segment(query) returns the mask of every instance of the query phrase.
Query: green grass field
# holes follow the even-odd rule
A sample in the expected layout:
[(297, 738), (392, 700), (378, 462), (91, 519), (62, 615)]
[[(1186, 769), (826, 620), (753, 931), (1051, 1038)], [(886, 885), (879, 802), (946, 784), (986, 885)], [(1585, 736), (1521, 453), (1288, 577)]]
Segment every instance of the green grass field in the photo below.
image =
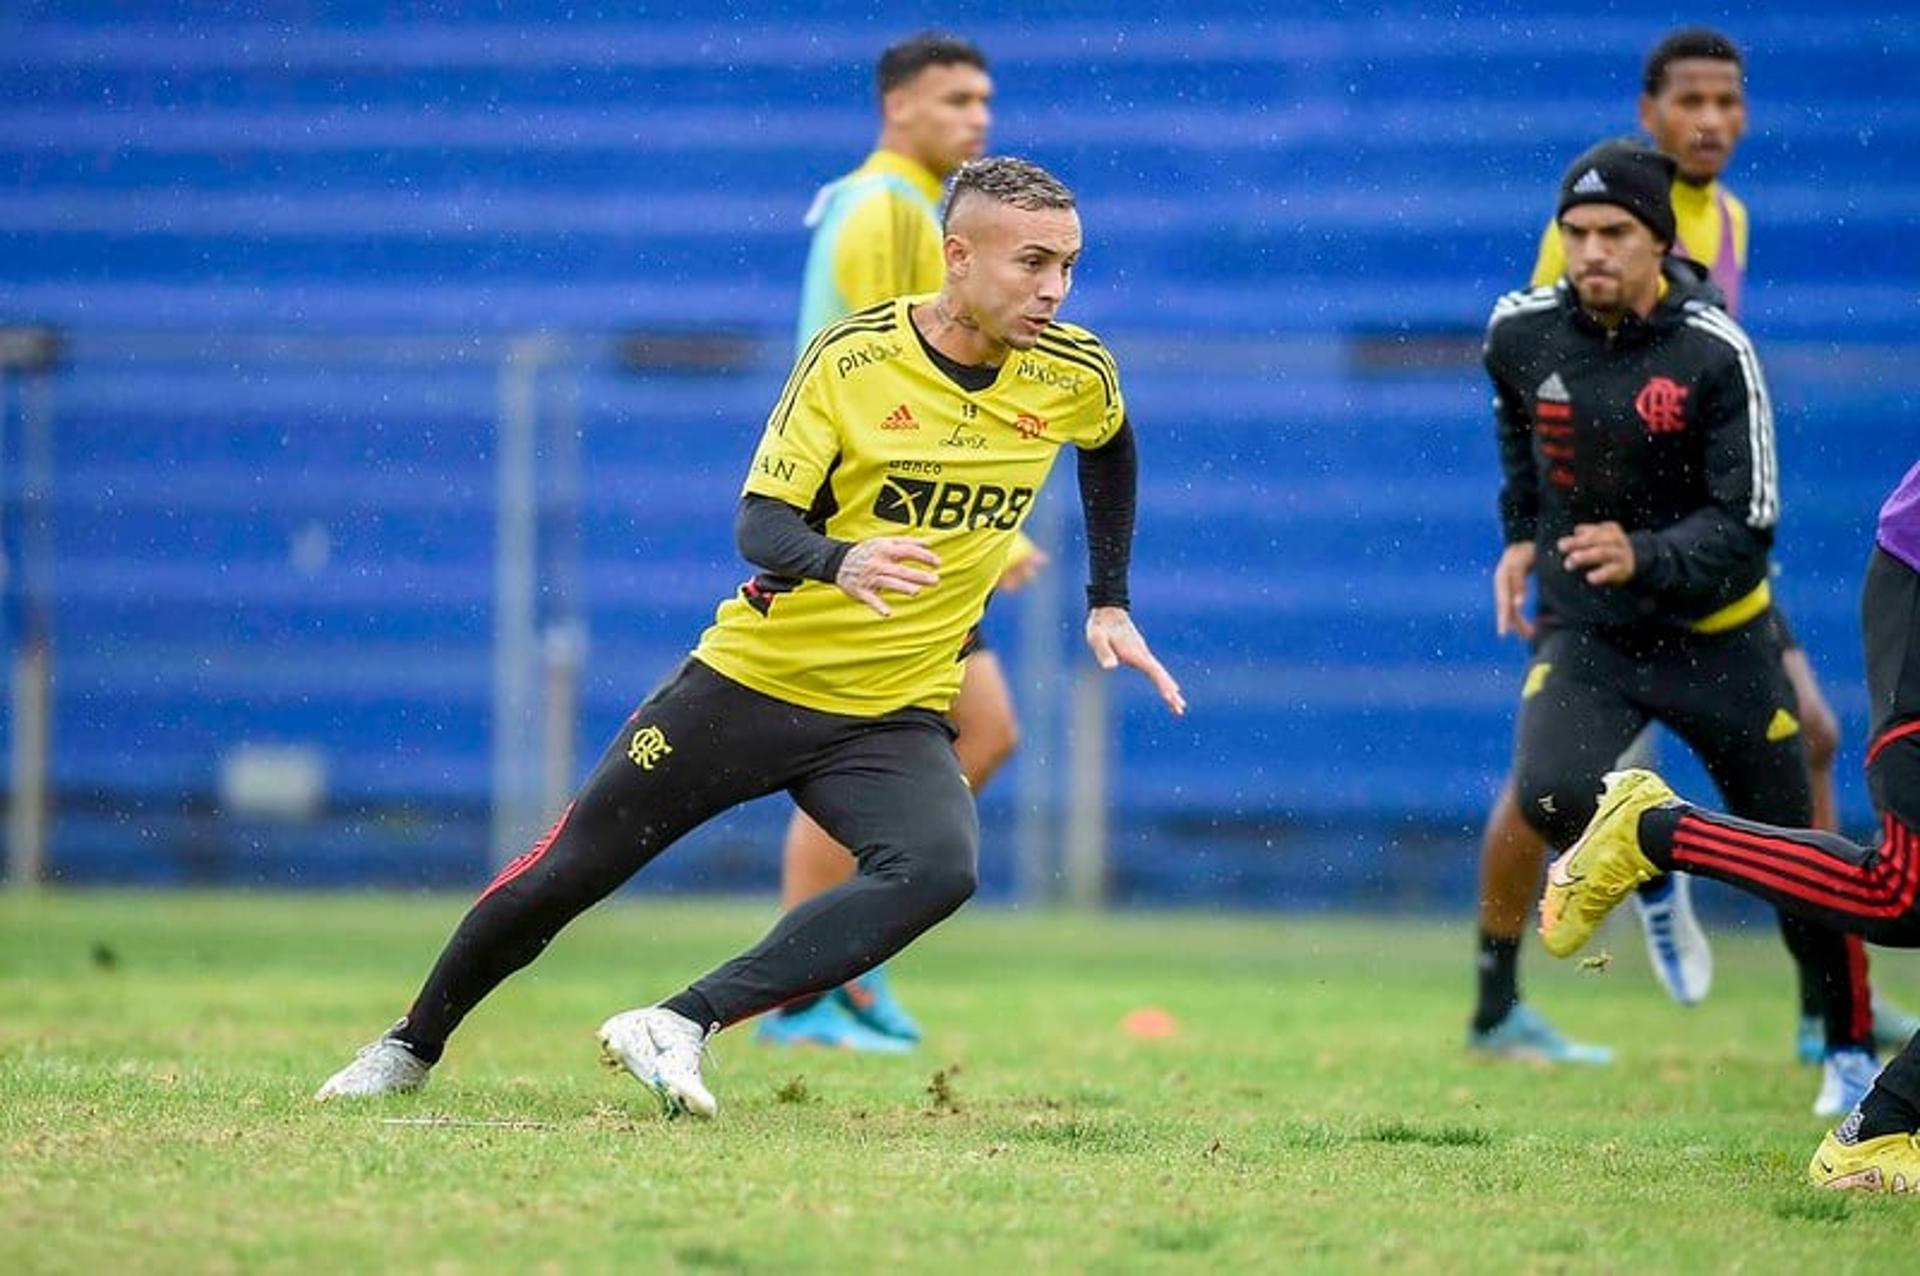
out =
[[(592, 913), (472, 1018), (426, 1092), (356, 1107), (311, 1105), (311, 1089), (399, 1011), (466, 901), (446, 898), (55, 894), (0, 903), (0, 1272), (344, 1270), (937, 1271), (1883, 1271), (1911, 1269), (1920, 1204), (1815, 1193), (1801, 1179), (1822, 1124), (1808, 1112), (1817, 1077), (1790, 1064), (1789, 966), (1770, 935), (1720, 935), (1716, 999), (1690, 1012), (1667, 1004), (1646, 974), (1635, 935), (1616, 930), (1610, 969), (1586, 972), (1528, 954), (1531, 1000), (1623, 1055), (1611, 1071), (1555, 1071), (1471, 1062), (1459, 1047), (1470, 977), (1468, 929), (1455, 922), (1165, 915), (1101, 918), (967, 911), (894, 964), (898, 982), (932, 1034), (916, 1055), (891, 1059), (764, 1050), (742, 1029), (720, 1037), (709, 1079), (723, 1106), (714, 1124), (661, 1120), (649, 1095), (598, 1066), (591, 1031), (607, 1013), (666, 994), (758, 932), (767, 905), (620, 903)], [(1119, 1020), (1140, 1006), (1165, 1007), (1181, 1024), (1170, 1040), (1130, 1038)], [(1892, 953), (1878, 965), (1889, 990), (1920, 1002), (1910, 960)]]

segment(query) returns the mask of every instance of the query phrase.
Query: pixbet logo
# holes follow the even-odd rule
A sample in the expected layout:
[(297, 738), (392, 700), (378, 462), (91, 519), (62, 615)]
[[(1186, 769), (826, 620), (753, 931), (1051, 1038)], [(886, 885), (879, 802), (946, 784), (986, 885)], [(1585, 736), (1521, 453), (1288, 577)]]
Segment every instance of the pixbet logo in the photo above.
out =
[(1079, 373), (1062, 368), (1054, 363), (1023, 355), (1016, 363), (1016, 374), (1023, 379), (1030, 380), (1078, 394), (1081, 390), (1082, 380)]
[(854, 370), (883, 363), (901, 354), (901, 347), (897, 344), (869, 341), (865, 345), (847, 350), (836, 359), (836, 373), (843, 380)]

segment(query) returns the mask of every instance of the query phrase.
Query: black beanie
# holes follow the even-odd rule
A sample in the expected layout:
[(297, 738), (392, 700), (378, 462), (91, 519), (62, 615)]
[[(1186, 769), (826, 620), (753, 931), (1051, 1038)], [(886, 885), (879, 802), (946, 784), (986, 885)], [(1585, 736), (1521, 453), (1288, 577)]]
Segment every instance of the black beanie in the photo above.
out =
[(1599, 143), (1584, 153), (1569, 167), (1561, 183), (1556, 221), (1571, 207), (1584, 204), (1607, 204), (1619, 206), (1643, 222), (1662, 243), (1673, 245), (1675, 238), (1675, 220), (1671, 200), (1671, 187), (1678, 170), (1673, 159), (1632, 138), (1619, 138)]

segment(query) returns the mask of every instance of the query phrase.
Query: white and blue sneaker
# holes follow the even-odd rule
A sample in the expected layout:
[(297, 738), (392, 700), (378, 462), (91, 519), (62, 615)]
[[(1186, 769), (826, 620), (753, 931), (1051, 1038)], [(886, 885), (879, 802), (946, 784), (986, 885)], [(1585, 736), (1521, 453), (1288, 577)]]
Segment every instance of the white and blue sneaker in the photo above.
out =
[(878, 966), (834, 990), (830, 997), (857, 1020), (879, 1034), (916, 1044), (922, 1037), (922, 1030), (892, 991), (884, 966)]
[(1866, 1097), (1880, 1071), (1880, 1065), (1876, 1057), (1866, 1049), (1854, 1047), (1833, 1050), (1827, 1053), (1823, 1065), (1822, 1083), (1813, 1107), (1815, 1115), (1831, 1118), (1850, 1112)]
[(1467, 1041), (1468, 1051), (1491, 1058), (1531, 1062), (1606, 1065), (1612, 1063), (1615, 1053), (1608, 1047), (1570, 1041), (1533, 1009), (1523, 1003), (1517, 1003), (1499, 1023), (1484, 1032), (1470, 1029)]
[(700, 1067), (709, 1035), (708, 1029), (679, 1014), (658, 1005), (624, 1012), (607, 1019), (598, 1030), (604, 1061), (609, 1067), (627, 1072), (656, 1095), (668, 1117), (686, 1114), (709, 1119), (717, 1112), (717, 1101), (704, 1085)]
[(1644, 885), (1634, 894), (1634, 905), (1644, 930), (1650, 964), (1666, 993), (1681, 1005), (1694, 1005), (1705, 999), (1711, 987), (1713, 972), (1712, 949), (1693, 908), (1689, 875), (1673, 871)]

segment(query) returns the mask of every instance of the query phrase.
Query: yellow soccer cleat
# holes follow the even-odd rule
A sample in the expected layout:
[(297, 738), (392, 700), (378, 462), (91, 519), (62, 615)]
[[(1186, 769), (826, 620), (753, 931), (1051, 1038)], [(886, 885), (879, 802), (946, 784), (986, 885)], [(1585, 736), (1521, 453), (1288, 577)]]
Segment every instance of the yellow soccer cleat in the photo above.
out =
[(1672, 789), (1657, 775), (1647, 770), (1633, 769), (1607, 773), (1605, 787), (1594, 817), (1570, 849), (1552, 863), (1539, 907), (1541, 939), (1550, 954), (1566, 958), (1586, 944), (1602, 920), (1639, 885), (1661, 875), (1641, 851), (1638, 840), (1638, 820), (1646, 810), (1677, 799)]
[(1907, 1194), (1920, 1193), (1920, 1140), (1912, 1133), (1888, 1135), (1849, 1145), (1840, 1142), (1830, 1131), (1821, 1142), (1808, 1167), (1808, 1179), (1814, 1186), (1834, 1190), (1855, 1190)]

